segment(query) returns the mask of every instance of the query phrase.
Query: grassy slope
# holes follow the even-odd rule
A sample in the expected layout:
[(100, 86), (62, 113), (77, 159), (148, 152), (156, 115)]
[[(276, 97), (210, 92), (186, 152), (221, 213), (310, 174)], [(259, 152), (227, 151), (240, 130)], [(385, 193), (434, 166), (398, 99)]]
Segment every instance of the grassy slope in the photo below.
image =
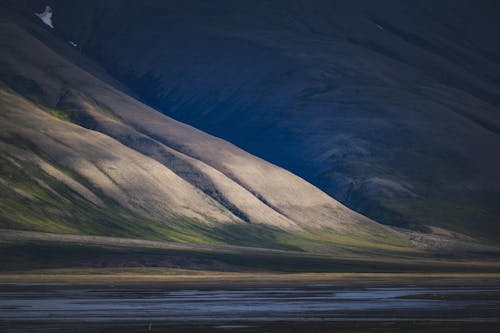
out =
[[(0, 158), (1, 177), (0, 190), (0, 227), (5, 228), (48, 232), (127, 237), (133, 237), (152, 240), (166, 240), (210, 244), (232, 244), (248, 246), (257, 246), (315, 252), (405, 252), (412, 251), (407, 240), (392, 233), (382, 234), (382, 229), (374, 227), (363, 232), (331, 233), (314, 230), (301, 232), (287, 231), (255, 224), (233, 224), (216, 227), (209, 227), (184, 218), (155, 221), (144, 217), (120, 205), (112, 198), (108, 197), (76, 172), (58, 165), (56, 161), (48, 161), (61, 171), (97, 194), (104, 203), (103, 207), (96, 206), (53, 177), (47, 174), (37, 166), (4, 153)], [(21, 137), (16, 137), (5, 142), (25, 151), (44, 155), (37, 150), (35, 144)], [(71, 111), (45, 107), (38, 103), (39, 108), (55, 118), (70, 122), (75, 118)], [(25, 79), (16, 87), (22, 91), (27, 87)], [(35, 103), (41, 98), (26, 93)]]
[[(500, 233), (498, 221), (498, 157), (491, 151), (498, 151), (499, 99), (498, 91), (499, 49), (491, 31), (498, 31), (497, 6), (484, 2), (477, 6), (471, 3), (431, 2), (420, 3), (359, 1), (354, 3), (340, 1), (264, 3), (258, 6), (232, 1), (223, 1), (206, 8), (194, 2), (189, 6), (166, 5), (157, 1), (136, 8), (135, 1), (125, 1), (120, 15), (96, 16), (93, 5), (78, 7), (63, 5), (56, 9), (65, 12), (57, 23), (68, 36), (82, 36), (83, 49), (131, 87), (146, 101), (181, 120), (228, 139), (265, 158), (300, 174), (360, 212), (382, 223), (423, 229), (427, 226), (438, 226), (461, 232), (468, 232), (498, 241)], [(371, 177), (382, 178), (409, 187), (419, 199), (407, 199), (404, 192), (393, 191), (387, 195), (362, 185)], [(88, 35), (89, 28), (95, 23), (101, 33)], [(212, 18), (210, 10), (220, 10), (216, 23)], [(137, 18), (139, 10), (146, 10), (148, 15)], [(165, 31), (158, 39), (156, 31)], [(142, 47), (154, 43), (154, 48)]]
[[(161, 222), (145, 218), (121, 206), (101, 193), (99, 197), (105, 202), (105, 207), (96, 206), (83, 198), (64, 184), (44, 172), (36, 166), (6, 154), (0, 156), (0, 167), (2, 171), (2, 181), (0, 185), (0, 227), (6, 228), (47, 232), (126, 237), (134, 237), (153, 240), (165, 240), (211, 244), (235, 244), (249, 246), (263, 246), (273, 248), (293, 249), (317, 252), (337, 251), (343, 248), (360, 251), (367, 250), (408, 251), (408, 243), (400, 239), (387, 239), (387, 243), (375, 243), (376, 239), (382, 235), (372, 234), (373, 239), (354, 234), (346, 234), (338, 235), (311, 231), (298, 233), (288, 232), (260, 225), (241, 225), (237, 224), (217, 227), (205, 226), (187, 219), (175, 219)], [(59, 167), (65, 173), (99, 194), (99, 189), (94, 188), (81, 177), (70, 170)], [(18, 141), (17, 145), (29, 150), (29, 144)]]
[[(412, 251), (407, 240), (393, 232), (382, 234), (384, 229), (373, 224), (361, 233), (356, 232), (332, 233), (320, 231), (285, 231), (270, 227), (254, 224), (234, 224), (216, 227), (210, 227), (185, 218), (157, 220), (146, 218), (120, 205), (112, 198), (108, 197), (74, 171), (63, 167), (53, 160), (48, 161), (65, 174), (97, 194), (104, 204), (102, 207), (90, 203), (63, 183), (46, 173), (36, 166), (3, 153), (0, 159), (1, 172), (0, 193), (0, 227), (7, 228), (62, 233), (132, 237), (145, 239), (168, 240), (209, 244), (235, 244), (249, 246), (258, 246), (316, 252), (404, 252)], [(33, 102), (38, 107), (57, 119), (65, 121), (73, 121), (73, 115), (68, 111), (49, 106), (47, 101), (51, 98), (47, 93), (42, 81), (37, 82), (22, 75), (1, 77), (5, 84)], [(9, 139), (6, 143), (43, 156), (43, 152), (37, 151), (35, 144), (20, 136)], [(74, 85), (70, 82), (64, 82), (63, 89), (78, 89), (78, 84)], [(58, 70), (56, 66), (46, 71), (52, 72)], [(33, 66), (33, 62), (26, 65)]]
[(185, 244), (158, 242), (149, 242), (126, 239), (100, 237), (94, 238), (75, 236), (58, 236), (35, 233), (14, 233), (6, 231), (0, 238), (0, 248), (3, 254), (1, 258), (1, 272), (6, 273), (27, 272), (47, 274), (63, 273), (68, 274), (114, 274), (118, 273), (153, 274), (176, 274), (177, 270), (232, 272), (278, 272), (287, 273), (296, 272), (325, 272), (408, 273), (492, 273), (500, 273), (500, 265), (494, 261), (425, 259), (412, 256), (403, 257), (373, 256), (318, 255), (300, 252), (228, 246), (203, 246), (192, 244)]
[[(369, 224), (362, 230), (350, 230), (340, 233), (321, 230), (287, 231), (267, 226), (255, 224), (230, 224), (215, 226), (208, 226), (186, 218), (170, 218), (155, 220), (142, 216), (120, 205), (112, 198), (108, 197), (76, 172), (58, 165), (56, 160), (49, 162), (70, 177), (96, 193), (103, 202), (103, 206), (94, 205), (64, 184), (46, 173), (36, 166), (7, 155), (1, 155), (0, 160), (1, 171), (0, 194), (0, 227), (5, 228), (71, 234), (128, 237), (150, 240), (165, 240), (206, 244), (229, 244), (253, 247), (261, 247), (303, 251), (315, 253), (380, 255), (391, 254), (407, 255), (413, 253), (424, 254), (412, 248), (407, 240), (395, 233), (385, 233), (383, 228)], [(6, 83), (53, 117), (68, 122), (75, 122), (75, 116), (70, 110), (47, 106), (45, 94), (38, 83), (24, 77), (9, 78)], [(21, 138), (13, 138), (8, 143), (24, 150), (39, 154), (33, 144)], [(8, 248), (5, 253), (14, 255), (23, 251), (36, 252), (22, 246), (18, 248)], [(39, 260), (37, 257), (28, 257), (26, 263)], [(98, 108), (98, 112), (111, 112), (104, 108)], [(120, 118), (112, 114), (113, 120), (120, 122)], [(65, 89), (74, 88), (68, 81)], [(48, 246), (60, 250), (56, 244)], [(90, 247), (83, 247), (91, 252)], [(237, 257), (236, 262), (243, 258)]]

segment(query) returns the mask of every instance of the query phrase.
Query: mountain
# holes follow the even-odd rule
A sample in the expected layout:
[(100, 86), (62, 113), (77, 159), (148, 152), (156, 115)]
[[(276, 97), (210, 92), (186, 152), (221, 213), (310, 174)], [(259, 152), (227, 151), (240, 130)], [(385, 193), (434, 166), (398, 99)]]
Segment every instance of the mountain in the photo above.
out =
[[(44, 11), (46, 4), (53, 9), (51, 32), (76, 45), (75, 49), (90, 57), (127, 87), (129, 93), (167, 115), (231, 142), (251, 153), (295, 173), (349, 207), (381, 223), (427, 232), (441, 228), (499, 242), (500, 238), (500, 153), (500, 43), (500, 4), (490, 0), (388, 1), (358, 0), (354, 1), (286, 0), (249, 2), (224, 0), (210, 1), (185, 0), (171, 1), (150, 0), (146, 2), (93, 0), (78, 2), (44, 0), (40, 1), (7, 1), (10, 6), (27, 17)], [(255, 203), (273, 209), (273, 225), (294, 224), (280, 214), (289, 199), (281, 196), (285, 191), (289, 196), (302, 195), (300, 208), (309, 196), (300, 190), (288, 191), (277, 177), (270, 177), (258, 184), (249, 181), (256, 169), (238, 170), (243, 163), (234, 160), (228, 163), (195, 145), (179, 142), (152, 132), (152, 128), (141, 127), (141, 133), (206, 164), (227, 176), (259, 200)], [(280, 187), (280, 192), (259, 199), (270, 185)], [(238, 210), (240, 218), (258, 210)], [(124, 143), (123, 136), (115, 130), (111, 135)], [(231, 146), (231, 157), (241, 154)], [(299, 210), (294, 209), (290, 219), (295, 220)], [(321, 202), (332, 202), (321, 194)], [(252, 157), (257, 166), (264, 163)]]
[(320, 252), (364, 251), (373, 252), (402, 252), (413, 251), (407, 236), (373, 221), (347, 208), (311, 184), (289, 172), (250, 154), (228, 142), (176, 121), (129, 96), (121, 85), (97, 65), (83, 56), (74, 46), (54, 35), (52, 28), (41, 23), (35, 18), (23, 18), (8, 10), (3, 10), (0, 19), (1, 56), (0, 61), (0, 152), (0, 228), (83, 235), (97, 235), (211, 244), (229, 244)]

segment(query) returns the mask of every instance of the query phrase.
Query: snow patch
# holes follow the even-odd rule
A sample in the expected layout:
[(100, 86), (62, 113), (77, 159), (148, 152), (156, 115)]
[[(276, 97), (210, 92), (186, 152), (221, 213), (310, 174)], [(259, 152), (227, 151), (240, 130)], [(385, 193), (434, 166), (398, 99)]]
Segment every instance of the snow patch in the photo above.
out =
[(35, 14), (41, 21), (47, 25), (52, 28), (54, 28), (53, 24), (52, 23), (52, 16), (53, 12), (51, 7), (47, 5), (45, 8), (45, 11), (42, 13), (35, 13)]

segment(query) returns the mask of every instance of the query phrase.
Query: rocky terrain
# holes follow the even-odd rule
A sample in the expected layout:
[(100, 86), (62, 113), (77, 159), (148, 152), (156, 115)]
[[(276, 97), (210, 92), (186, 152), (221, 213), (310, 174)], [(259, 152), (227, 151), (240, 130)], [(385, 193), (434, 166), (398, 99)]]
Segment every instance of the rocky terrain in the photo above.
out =
[[(251, 2), (233, 1), (149, 1), (145, 4), (134, 1), (97, 1), (73, 2), (53, 0), (5, 1), (21, 15), (33, 17), (33, 13), (43, 13), (46, 5), (51, 5), (53, 28), (45, 27), (100, 64), (124, 85), (131, 94), (165, 114), (217, 136), (302, 177), (349, 207), (381, 223), (428, 232), (437, 227), (495, 241), (499, 240), (500, 154), (500, 43), (500, 7), (497, 1), (440, 0), (436, 1), (321, 1), (284, 0)], [(273, 221), (286, 224), (280, 217), (274, 216)], [(241, 172), (237, 182), (246, 183)]]
[(264, 247), (327, 253), (436, 253), (459, 256), (466, 252), (495, 253), (499, 232), (499, 154), (499, 99), (495, 75), (499, 68), (496, 45), (491, 38), (498, 29), (496, 4), (487, 2), (471, 11), (469, 2), (454, 2), (455, 12), (444, 15), (450, 4), (441, 0), (431, 16), (425, 2), (332, 2), (328, 1), (244, 4), (219, 1), (213, 3), (152, 1), (138, 7), (133, 1), (90, 1), (71, 4), (59, 1), (5, 1), (0, 2), (2, 56), (0, 60), (1, 131), (0, 228), (45, 232)]
[(199, 243), (262, 246), (323, 252), (344, 247), (378, 251), (409, 251), (410, 242), (403, 234), (381, 225), (347, 208), (311, 184), (287, 171), (252, 155), (223, 140), (171, 119), (131, 97), (119, 89), (119, 85), (97, 66), (37, 22), (24, 19), (6, 11), (1, 18), (0, 41), (2, 45), (0, 103), (2, 109), (0, 128), (1, 171), (0, 192), (0, 224), (2, 228), (93, 235), (120, 236)]

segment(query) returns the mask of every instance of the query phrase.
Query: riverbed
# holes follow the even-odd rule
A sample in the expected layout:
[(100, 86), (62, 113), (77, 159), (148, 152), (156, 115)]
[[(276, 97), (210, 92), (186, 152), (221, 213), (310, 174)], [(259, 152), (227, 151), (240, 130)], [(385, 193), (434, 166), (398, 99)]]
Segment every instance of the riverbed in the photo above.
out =
[(24, 332), (95, 331), (123, 329), (170, 332), (169, 328), (184, 329), (208, 328), (229, 331), (261, 331), (262, 327), (287, 326), (279, 332), (294, 331), (294, 327), (334, 327), (348, 322), (367, 323), (375, 327), (380, 323), (398, 323), (403, 326), (409, 323), (423, 322), (454, 326), (458, 323), (487, 325), (491, 328), (500, 328), (500, 286), (490, 285), (459, 286), (419, 286), (415, 285), (395, 286), (355, 286), (328, 284), (312, 284), (294, 287), (252, 287), (224, 288), (223, 284), (209, 288), (193, 288), (181, 289), (162, 286), (73, 286), (44, 284), (27, 286), (17, 285), (3, 285), (0, 289), (0, 327), (2, 332)]

